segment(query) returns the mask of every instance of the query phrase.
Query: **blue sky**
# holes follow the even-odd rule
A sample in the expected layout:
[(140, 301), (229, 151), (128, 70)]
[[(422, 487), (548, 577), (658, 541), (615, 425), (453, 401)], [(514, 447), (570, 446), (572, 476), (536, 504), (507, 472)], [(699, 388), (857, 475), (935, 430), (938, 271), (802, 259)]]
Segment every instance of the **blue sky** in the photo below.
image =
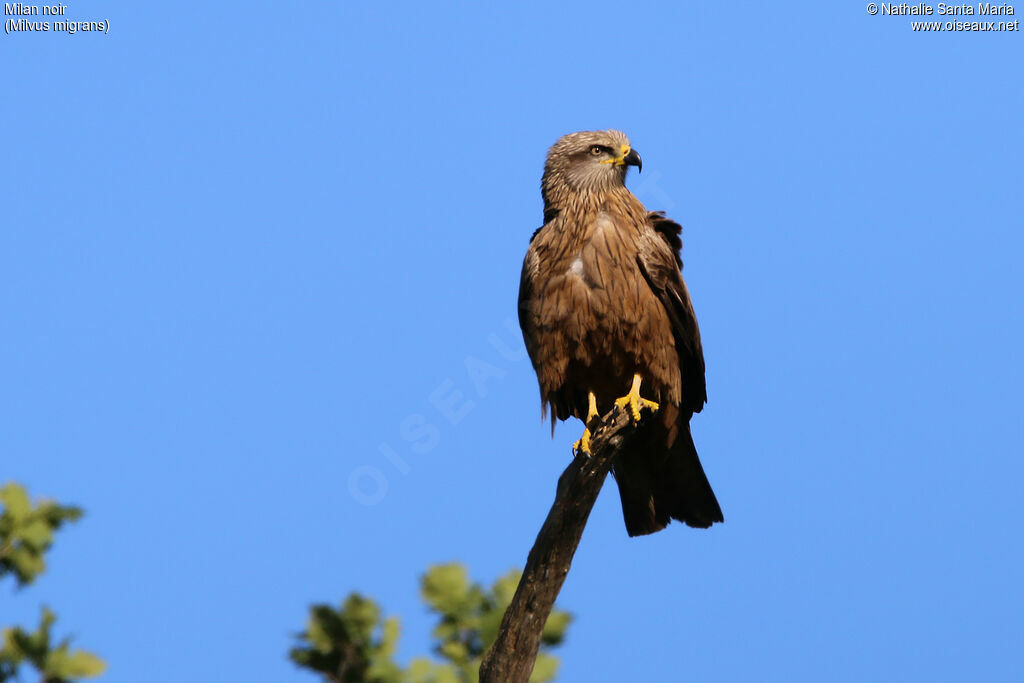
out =
[(459, 559), (485, 582), (524, 562), (580, 427), (541, 425), (537, 386), (514, 322), (519, 271), (529, 236), (541, 221), (539, 180), (545, 148), (567, 131), (613, 127), (627, 131), (645, 166), (629, 183), (650, 209), (664, 209), (684, 226), (685, 270), (704, 336), (710, 404), (693, 422), (695, 439), (728, 521), (706, 532), (675, 525), (649, 538), (627, 539), (614, 486), (606, 488), (596, 506), (559, 603), (577, 616), (562, 649), (562, 680), (1010, 680), (1021, 676), (1024, 443), (1021, 184), (1024, 44), (1019, 33), (913, 33), (907, 17), (868, 16), (863, 3), (797, 3), (757, 7), (711, 2), (521, 4), (513, 8), (453, 4), (229, 3), (175, 5), (111, 2), (99, 7), (69, 4), (68, 18), (110, 20), (109, 35), (4, 35), (0, 44), (5, 71), (0, 249), (0, 478), (87, 509), (87, 517), (59, 535), (46, 576), (25, 592), (0, 591), (0, 623), (34, 623), (41, 602), (58, 609), (60, 630), (109, 661), (108, 681), (310, 681), (285, 659), (308, 605), (360, 590), (403, 619), (402, 660), (426, 651), (431, 621), (417, 597), (417, 579), (428, 564)]

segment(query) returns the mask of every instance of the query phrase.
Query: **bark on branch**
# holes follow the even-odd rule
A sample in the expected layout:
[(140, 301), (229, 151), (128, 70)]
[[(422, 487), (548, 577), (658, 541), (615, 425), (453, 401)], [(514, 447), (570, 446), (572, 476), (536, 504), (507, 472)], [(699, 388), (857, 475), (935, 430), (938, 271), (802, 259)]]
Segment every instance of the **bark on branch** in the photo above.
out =
[(496, 641), (484, 657), (480, 669), (480, 683), (527, 683), (539, 650), (543, 629), (566, 577), (589, 515), (616, 455), (633, 425), (628, 411), (615, 407), (596, 424), (591, 443), (591, 458), (576, 456), (559, 478), (555, 500), (529, 554), (525, 569), (514, 596), (504, 615)]

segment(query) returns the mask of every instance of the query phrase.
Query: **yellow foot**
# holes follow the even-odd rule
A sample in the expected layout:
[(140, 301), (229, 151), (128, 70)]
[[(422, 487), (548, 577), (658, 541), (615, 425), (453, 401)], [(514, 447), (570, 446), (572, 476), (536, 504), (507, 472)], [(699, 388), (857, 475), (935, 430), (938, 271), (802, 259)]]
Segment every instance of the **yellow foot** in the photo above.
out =
[(591, 453), (590, 445), (591, 433), (589, 428), (585, 428), (581, 438), (576, 441), (573, 445), (573, 449), (576, 454), (585, 455), (590, 455)]
[(648, 408), (654, 413), (660, 408), (658, 403), (644, 398), (640, 396), (640, 387), (642, 378), (639, 374), (635, 374), (633, 380), (630, 392), (625, 396), (615, 400), (615, 405), (622, 408), (629, 406), (634, 422), (638, 422), (641, 418), (641, 409)]
[(596, 397), (593, 392), (588, 392), (588, 413), (585, 422), (585, 428), (581, 438), (573, 444), (573, 449), (576, 454), (591, 455), (590, 440), (592, 435), (589, 426), (592, 420), (598, 416), (598, 412), (596, 402)]

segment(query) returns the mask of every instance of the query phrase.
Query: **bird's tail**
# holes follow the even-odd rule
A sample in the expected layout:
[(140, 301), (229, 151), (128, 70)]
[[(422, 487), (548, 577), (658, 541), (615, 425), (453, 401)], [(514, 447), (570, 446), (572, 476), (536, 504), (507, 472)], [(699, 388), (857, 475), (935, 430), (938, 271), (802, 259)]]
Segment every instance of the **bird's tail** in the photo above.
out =
[(705, 528), (724, 520), (721, 509), (699, 460), (689, 427), (689, 414), (676, 419), (674, 428), (668, 427), (659, 419), (650, 419), (640, 426), (616, 458), (613, 471), (619, 490), (627, 532), (630, 536), (645, 535), (661, 530), (674, 518), (692, 527)]

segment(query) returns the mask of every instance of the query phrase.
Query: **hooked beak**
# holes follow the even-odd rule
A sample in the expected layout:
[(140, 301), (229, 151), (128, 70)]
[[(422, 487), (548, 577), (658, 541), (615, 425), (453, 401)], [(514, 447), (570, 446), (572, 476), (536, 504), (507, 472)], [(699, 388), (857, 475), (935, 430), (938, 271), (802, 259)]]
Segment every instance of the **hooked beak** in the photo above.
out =
[(642, 172), (642, 160), (639, 154), (633, 149), (632, 149), (622, 158), (622, 163), (627, 166), (632, 165), (638, 167), (638, 172)]

